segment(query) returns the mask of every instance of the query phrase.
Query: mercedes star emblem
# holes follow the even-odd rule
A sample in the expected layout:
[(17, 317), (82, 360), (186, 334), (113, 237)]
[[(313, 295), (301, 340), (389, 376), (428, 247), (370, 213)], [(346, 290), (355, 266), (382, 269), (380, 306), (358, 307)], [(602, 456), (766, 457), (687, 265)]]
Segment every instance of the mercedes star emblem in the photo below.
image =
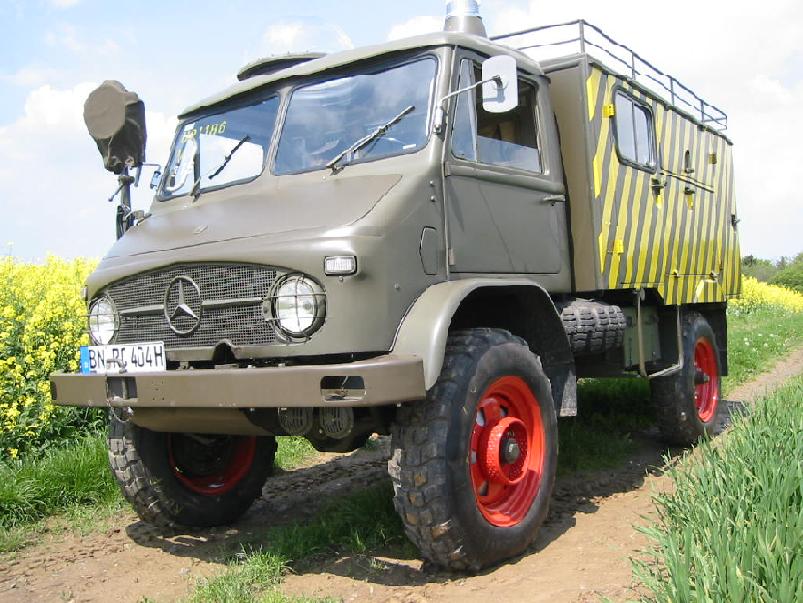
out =
[(177, 276), (170, 282), (165, 293), (164, 304), (164, 314), (169, 326), (173, 332), (180, 336), (188, 336), (195, 332), (200, 325), (202, 310), (202, 301), (200, 288), (191, 278), (184, 276)]

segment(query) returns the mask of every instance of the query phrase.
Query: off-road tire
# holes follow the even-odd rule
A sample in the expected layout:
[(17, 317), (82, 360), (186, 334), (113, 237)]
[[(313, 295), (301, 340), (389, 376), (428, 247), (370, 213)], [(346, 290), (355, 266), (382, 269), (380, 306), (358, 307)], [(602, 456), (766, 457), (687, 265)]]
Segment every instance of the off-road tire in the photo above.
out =
[[(394, 505), (404, 524), (406, 533), (430, 563), (452, 570), (474, 572), (522, 552), (530, 545), (546, 516), (554, 482), (557, 459), (557, 420), (549, 382), (536, 355), (531, 352), (524, 341), (504, 330), (483, 328), (457, 331), (449, 336), (443, 368), (440, 377), (423, 401), (401, 407), (392, 430), (392, 455), (388, 465), (394, 488)], [(545, 438), (543, 471), (538, 489), (524, 518), (513, 527), (498, 527), (488, 522), (480, 511), (471, 479), (468, 454), (470, 435), (474, 426), (477, 407), (489, 384), (501, 376), (520, 377), (536, 397), (542, 419)]]
[(656, 411), (658, 426), (663, 438), (670, 444), (685, 447), (692, 446), (702, 438), (716, 435), (716, 430), (721, 421), (724, 406), (718, 398), (712, 412), (703, 420), (695, 403), (695, 380), (698, 370), (695, 359), (695, 348), (701, 340), (705, 346), (709, 346), (712, 353), (716, 376), (718, 397), (721, 393), (719, 351), (715, 334), (708, 322), (700, 313), (689, 311), (683, 316), (681, 325), (684, 360), (683, 370), (669, 376), (656, 378), (650, 381), (651, 399)]
[(257, 437), (254, 457), (246, 474), (230, 489), (219, 495), (200, 494), (191, 490), (177, 478), (170, 465), (167, 447), (169, 434), (156, 432), (140, 427), (129, 421), (121, 421), (113, 412), (109, 412), (108, 455), (111, 468), (123, 494), (142, 520), (159, 528), (168, 529), (179, 527), (206, 527), (229, 524), (240, 517), (260, 494), (265, 481), (272, 471), (276, 449), (275, 437)]

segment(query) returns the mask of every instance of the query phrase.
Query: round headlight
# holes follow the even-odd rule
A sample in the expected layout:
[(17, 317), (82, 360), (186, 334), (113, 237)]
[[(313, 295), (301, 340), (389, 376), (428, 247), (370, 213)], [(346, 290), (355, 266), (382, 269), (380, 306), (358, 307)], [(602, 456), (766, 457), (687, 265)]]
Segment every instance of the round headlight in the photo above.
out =
[(107, 297), (101, 297), (92, 303), (89, 310), (89, 330), (91, 338), (96, 345), (105, 345), (110, 343), (116, 332), (118, 327), (118, 316), (113, 302)]
[(322, 290), (319, 285), (310, 279), (300, 275), (290, 275), (278, 283), (272, 298), (272, 314), (281, 330), (293, 337), (304, 337), (309, 335), (320, 327), (325, 315), (325, 298)]

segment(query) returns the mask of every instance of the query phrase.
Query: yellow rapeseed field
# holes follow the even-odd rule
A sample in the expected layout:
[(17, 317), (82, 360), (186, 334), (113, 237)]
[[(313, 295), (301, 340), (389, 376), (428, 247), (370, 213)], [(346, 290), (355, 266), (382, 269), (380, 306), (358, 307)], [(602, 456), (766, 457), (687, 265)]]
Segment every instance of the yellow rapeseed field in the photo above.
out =
[(784, 287), (768, 284), (751, 277), (744, 276), (742, 282), (742, 294), (740, 298), (730, 302), (731, 308), (744, 312), (763, 307), (776, 307), (795, 312), (803, 312), (803, 294)]
[[(55, 370), (78, 370), (79, 346), (86, 344), (86, 308), (79, 291), (96, 262), (82, 259), (68, 261), (50, 256), (44, 264), (21, 263), (11, 258), (0, 259), (0, 384), (0, 456), (14, 457), (21, 451), (46, 444), (48, 438), (64, 435), (65, 424), (64, 417), (55, 417), (50, 397), (48, 375)], [(74, 420), (76, 413), (67, 413)]]

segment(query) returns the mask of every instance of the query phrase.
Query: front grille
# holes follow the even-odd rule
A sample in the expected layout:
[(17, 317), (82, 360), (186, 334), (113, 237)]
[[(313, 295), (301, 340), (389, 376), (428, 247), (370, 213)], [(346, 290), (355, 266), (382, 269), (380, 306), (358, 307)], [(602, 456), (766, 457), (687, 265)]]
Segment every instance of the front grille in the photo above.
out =
[[(275, 328), (264, 319), (258, 300), (266, 298), (276, 279), (276, 270), (271, 267), (243, 264), (183, 264), (140, 274), (114, 282), (103, 291), (114, 301), (120, 317), (120, 325), (114, 343), (134, 343), (150, 341), (163, 341), (167, 349), (213, 346), (224, 339), (236, 346), (249, 345), (269, 345), (279, 342)], [(187, 277), (199, 286), (202, 300), (205, 304), (198, 327), (191, 334), (180, 336), (170, 328), (163, 309), (167, 289), (177, 277)], [(197, 295), (190, 285), (186, 286), (193, 296)], [(181, 321), (180, 317), (175, 320), (181, 332)], [(186, 303), (191, 304), (189, 292)]]

